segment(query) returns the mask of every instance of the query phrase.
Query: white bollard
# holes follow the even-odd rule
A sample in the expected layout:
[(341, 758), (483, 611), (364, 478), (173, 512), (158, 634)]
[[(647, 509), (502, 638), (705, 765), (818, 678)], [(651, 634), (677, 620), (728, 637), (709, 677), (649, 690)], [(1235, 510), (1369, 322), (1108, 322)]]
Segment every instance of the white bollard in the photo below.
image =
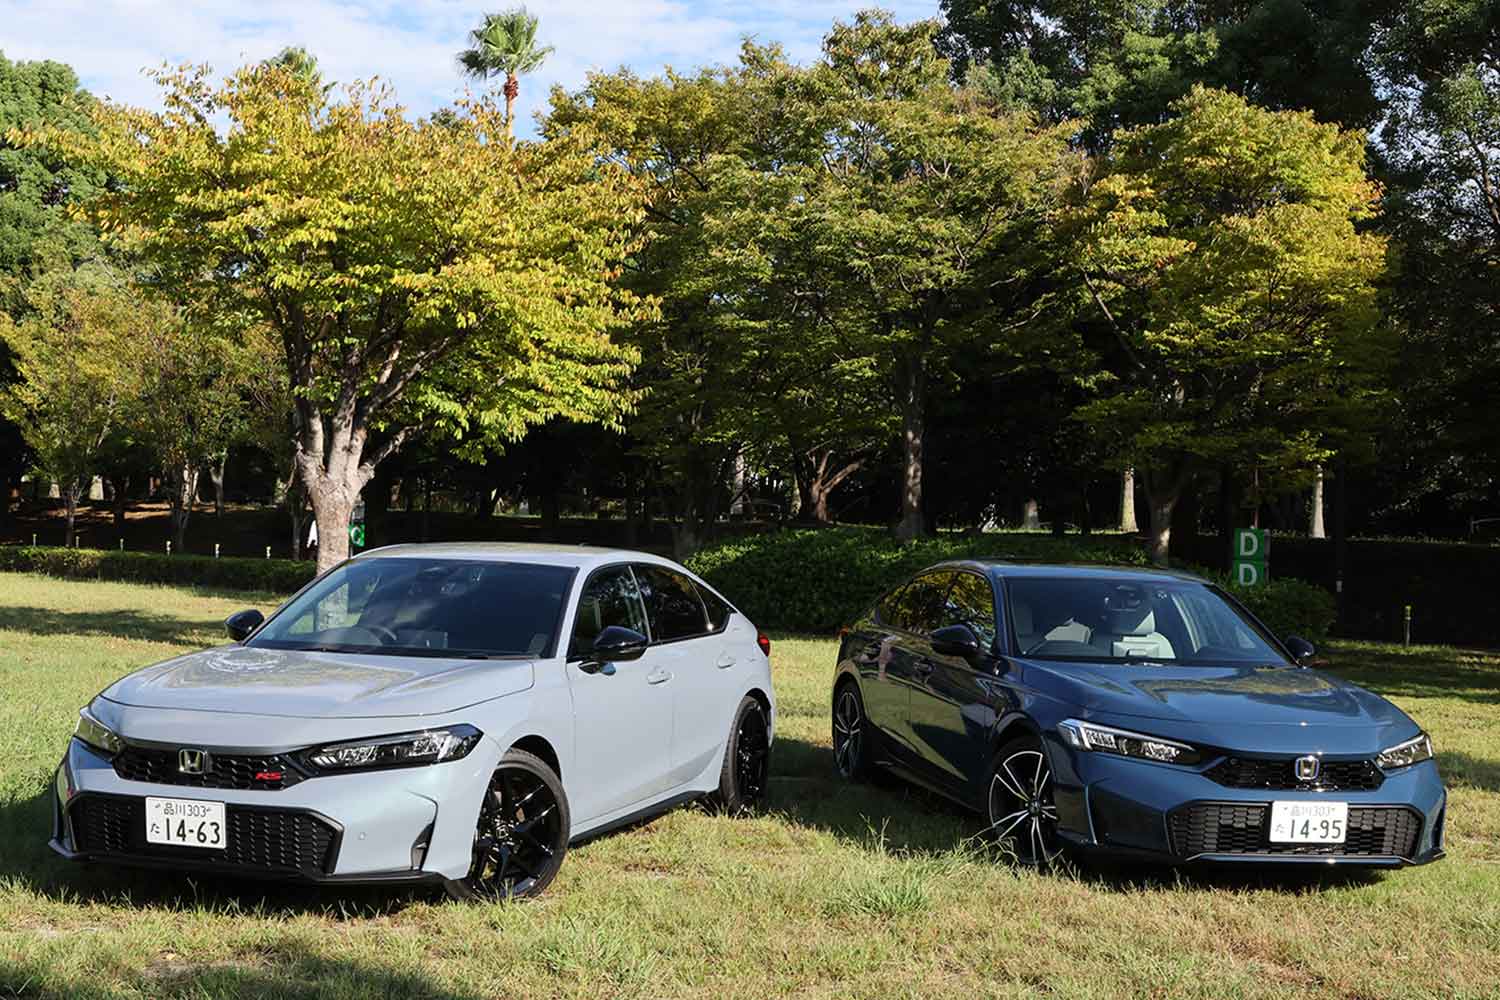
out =
[(265, 552), (265, 557), (268, 561), (271, 557), (271, 547), (266, 545)]
[(214, 551), (214, 557), (217, 559), (220, 555), (220, 544), (215, 542)]
[(118, 541), (118, 550), (123, 553), (124, 550), (123, 536)]
[(166, 540), (166, 553), (169, 557), (171, 554), (172, 544), (170, 540)]
[(32, 546), (35, 547), (37, 546), (37, 534), (33, 532), (32, 541)]

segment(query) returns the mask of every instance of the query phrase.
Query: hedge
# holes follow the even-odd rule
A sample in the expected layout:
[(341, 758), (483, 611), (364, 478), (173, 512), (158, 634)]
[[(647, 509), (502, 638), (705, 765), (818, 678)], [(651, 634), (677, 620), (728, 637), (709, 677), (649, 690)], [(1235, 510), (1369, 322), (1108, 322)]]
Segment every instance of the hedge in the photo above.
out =
[(726, 542), (693, 555), (686, 564), (724, 594), (762, 628), (795, 632), (829, 632), (859, 615), (883, 593), (921, 568), (946, 559), (985, 557), (1029, 560), (1146, 565), (1145, 551), (1125, 537), (1056, 537), (1037, 533), (945, 535), (910, 543), (898, 543), (884, 530), (869, 528), (789, 529)]
[[(945, 559), (989, 557), (1036, 561), (1132, 565), (1148, 565), (1144, 550), (1127, 538), (1103, 536), (1093, 539), (1071, 536), (1060, 538), (1035, 533), (967, 535), (948, 535), (903, 545), (877, 529), (838, 528), (817, 530), (790, 530), (727, 542), (701, 552), (689, 559), (687, 565), (724, 593), (762, 628), (795, 632), (828, 632), (858, 616), (880, 595), (920, 569)], [(1320, 587), (1290, 579), (1273, 580), (1267, 587), (1245, 588), (1218, 577), (1216, 581), (1237, 597), (1279, 635), (1298, 634), (1316, 643), (1325, 639), (1336, 615), (1332, 595)]]
[(237, 557), (216, 558), (201, 556), (36, 546), (0, 546), (0, 571), (30, 572), (58, 577), (211, 587), (234, 590), (289, 594), (307, 583), (314, 576), (314, 563), (281, 559), (260, 559)]

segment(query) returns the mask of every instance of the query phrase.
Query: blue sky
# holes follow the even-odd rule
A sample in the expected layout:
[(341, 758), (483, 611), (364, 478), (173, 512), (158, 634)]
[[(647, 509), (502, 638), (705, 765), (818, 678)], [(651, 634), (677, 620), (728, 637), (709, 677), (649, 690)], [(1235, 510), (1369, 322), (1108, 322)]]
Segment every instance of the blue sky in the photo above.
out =
[[(449, 102), (466, 87), (453, 58), (484, 11), (510, 7), (509, 0), (458, 2), (451, 0), (250, 0), (0, 0), (0, 49), (9, 59), (56, 59), (73, 65), (90, 91), (132, 104), (156, 105), (155, 87), (140, 71), (163, 62), (208, 62), (218, 71), (271, 55), (287, 44), (302, 44), (315, 53), (329, 78), (344, 81), (378, 75), (393, 83), (403, 103), (419, 114)], [(724, 0), (713, 2), (669, 0), (532, 0), (527, 7), (541, 18), (541, 39), (557, 49), (544, 68), (523, 84), (520, 114), (527, 126), (553, 83), (576, 88), (590, 70), (613, 70), (625, 64), (645, 75), (670, 65), (681, 68), (733, 60), (742, 36), (783, 43), (795, 59), (811, 59), (830, 23), (872, 3), (868, 0)], [(880, 4), (904, 21), (936, 15), (938, 0), (888, 0)]]

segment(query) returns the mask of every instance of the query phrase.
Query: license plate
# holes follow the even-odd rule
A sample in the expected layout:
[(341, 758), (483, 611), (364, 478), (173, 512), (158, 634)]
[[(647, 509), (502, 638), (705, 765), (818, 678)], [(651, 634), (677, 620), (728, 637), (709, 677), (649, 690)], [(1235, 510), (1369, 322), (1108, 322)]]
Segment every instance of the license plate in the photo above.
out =
[(1276, 843), (1313, 843), (1338, 844), (1346, 841), (1348, 804), (1344, 802), (1299, 802), (1277, 801), (1272, 803), (1272, 810), (1269, 840)]
[(227, 835), (224, 803), (211, 801), (146, 797), (145, 832), (147, 843), (223, 850), (227, 845)]

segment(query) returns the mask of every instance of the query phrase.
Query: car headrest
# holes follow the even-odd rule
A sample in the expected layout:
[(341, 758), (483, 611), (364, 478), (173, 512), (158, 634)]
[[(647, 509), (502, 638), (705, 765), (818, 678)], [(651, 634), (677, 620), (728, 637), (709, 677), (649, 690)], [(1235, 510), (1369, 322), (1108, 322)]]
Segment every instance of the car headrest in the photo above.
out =
[(1113, 610), (1106, 613), (1106, 629), (1109, 634), (1125, 636), (1145, 636), (1156, 632), (1154, 613), (1148, 605), (1140, 608)]

